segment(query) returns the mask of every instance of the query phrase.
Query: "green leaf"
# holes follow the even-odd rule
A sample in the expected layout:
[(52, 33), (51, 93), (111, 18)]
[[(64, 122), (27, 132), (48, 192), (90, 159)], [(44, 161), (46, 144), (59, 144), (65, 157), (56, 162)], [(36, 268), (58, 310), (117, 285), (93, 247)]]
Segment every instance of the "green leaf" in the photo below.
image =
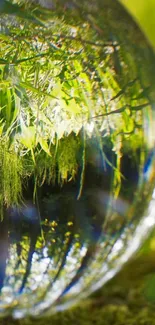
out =
[(38, 141), (40, 144), (43, 150), (50, 156), (51, 156), (51, 154), (49, 148), (49, 147), (46, 140), (40, 137)]
[(30, 150), (32, 150), (32, 149), (36, 144), (36, 130), (34, 126), (30, 126), (28, 127), (25, 125), (23, 119), (21, 122), (21, 126), (22, 132), (19, 137), (20, 142), (27, 148)]

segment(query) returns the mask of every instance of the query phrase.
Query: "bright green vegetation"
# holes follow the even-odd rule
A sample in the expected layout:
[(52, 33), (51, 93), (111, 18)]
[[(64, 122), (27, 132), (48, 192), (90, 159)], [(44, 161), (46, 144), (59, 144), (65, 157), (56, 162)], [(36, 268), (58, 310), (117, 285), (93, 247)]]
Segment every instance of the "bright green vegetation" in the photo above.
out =
[[(103, 155), (103, 159), (107, 159), (104, 153), (104, 145), (110, 144), (117, 157), (113, 185), (115, 198), (119, 193), (122, 176), (120, 170), (121, 157), (123, 153), (132, 151), (134, 156), (137, 150), (146, 146), (144, 138), (147, 131), (143, 129), (143, 123), (145, 119), (152, 121), (152, 104), (154, 100), (153, 86), (154, 82), (154, 57), (152, 52), (135, 24), (126, 31), (126, 26), (131, 25), (128, 16), (118, 4), (107, 0), (102, 7), (102, 2), (94, 3), (90, 6), (87, 2), (68, 6), (63, 2), (57, 5), (53, 1), (54, 10), (42, 9), (32, 1), (3, 1), (1, 6), (0, 63), (0, 138), (1, 148), (0, 180), (1, 188), (0, 205), (18, 204), (22, 196), (22, 190), (29, 177), (34, 177), (34, 198), (36, 194), (36, 189), (45, 182), (50, 183), (57, 181), (60, 185), (76, 177), (78, 166), (82, 164), (81, 183), (82, 190), (85, 166), (87, 162), (87, 141), (92, 137), (96, 137)], [(142, 164), (144, 160), (144, 154), (141, 158)], [(150, 146), (154, 145), (149, 138)], [(143, 62), (149, 62), (149, 66)], [(152, 130), (150, 125), (150, 135)]]
[(152, 45), (155, 47), (155, 38), (154, 29), (155, 13), (155, 9), (154, 11), (155, 5), (154, 0), (147, 0), (149, 1), (141, 0), (136, 0), (136, 2), (133, 0), (120, 0), (120, 1), (130, 12), (139, 24), (142, 29)]

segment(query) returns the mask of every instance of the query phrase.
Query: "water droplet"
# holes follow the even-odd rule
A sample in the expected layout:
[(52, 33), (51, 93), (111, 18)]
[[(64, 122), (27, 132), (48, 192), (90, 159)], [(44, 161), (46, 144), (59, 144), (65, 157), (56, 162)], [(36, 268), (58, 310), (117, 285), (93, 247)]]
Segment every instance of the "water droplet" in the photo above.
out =
[(0, 308), (2, 314), (10, 313), (16, 318), (48, 312), (53, 312), (67, 308), (97, 289), (112, 277), (131, 256), (139, 246), (155, 223), (154, 212), (154, 182), (155, 177), (154, 142), (155, 59), (153, 51), (134, 21), (118, 2), (109, 0), (69, 1), (29, 1), (3, 0), (0, 8), (1, 18), (0, 81), (1, 85), (0, 136), (0, 179), (1, 189), (0, 202), (1, 214), (0, 237)]

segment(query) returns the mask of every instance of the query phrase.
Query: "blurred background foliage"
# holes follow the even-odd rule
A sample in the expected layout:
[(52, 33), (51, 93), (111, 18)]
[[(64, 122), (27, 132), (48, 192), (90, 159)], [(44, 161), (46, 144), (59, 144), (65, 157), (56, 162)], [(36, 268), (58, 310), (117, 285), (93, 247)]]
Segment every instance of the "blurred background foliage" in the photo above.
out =
[(131, 0), (120, 0), (120, 1), (129, 11), (138, 23), (144, 32), (146, 36), (150, 41), (154, 48), (155, 46), (155, 4), (154, 0), (146, 0), (148, 1), (142, 0), (135, 0), (137, 1)]

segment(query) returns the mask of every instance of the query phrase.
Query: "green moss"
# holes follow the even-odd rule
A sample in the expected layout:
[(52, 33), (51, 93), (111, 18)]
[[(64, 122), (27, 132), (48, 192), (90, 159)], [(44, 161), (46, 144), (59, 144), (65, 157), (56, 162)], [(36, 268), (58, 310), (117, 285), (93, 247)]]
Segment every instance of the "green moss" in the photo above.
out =
[(77, 159), (78, 161), (79, 142), (79, 138), (73, 135), (71, 135), (62, 139), (61, 140), (58, 145), (57, 155), (58, 173), (58, 180), (60, 184), (62, 184), (70, 179), (74, 179), (78, 169), (78, 164)]
[[(36, 176), (37, 180), (37, 185), (41, 186), (46, 180), (47, 184), (53, 183), (53, 184), (55, 183), (56, 175), (56, 164), (55, 153), (55, 149), (52, 145), (50, 151), (51, 155), (48, 155), (45, 151), (41, 150), (38, 155), (37, 153), (36, 160), (35, 172)], [(33, 173), (34, 171), (32, 167), (31, 173)]]
[[(85, 308), (79, 307), (70, 310), (62, 313), (59, 313), (50, 317), (31, 319), (17, 320), (5, 319), (5, 325), (9, 324), (32, 325), (30, 324), (44, 325), (49, 323), (53, 325), (72, 325), (70, 324), (79, 325), (155, 325), (155, 312), (147, 307), (145, 307), (137, 312), (133, 312), (125, 305), (120, 306), (116, 305), (109, 305), (102, 308), (93, 310), (90, 306)], [(0, 324), (4, 324), (4, 320), (1, 320)]]
[(2, 212), (3, 205), (8, 206), (12, 204), (18, 204), (21, 198), (22, 192), (22, 187), (21, 178), (23, 175), (23, 168), (22, 159), (18, 154), (18, 152), (16, 152), (16, 148), (14, 146), (8, 147), (8, 143), (7, 139), (1, 137), (0, 142), (0, 200), (1, 218), (3, 217)]

